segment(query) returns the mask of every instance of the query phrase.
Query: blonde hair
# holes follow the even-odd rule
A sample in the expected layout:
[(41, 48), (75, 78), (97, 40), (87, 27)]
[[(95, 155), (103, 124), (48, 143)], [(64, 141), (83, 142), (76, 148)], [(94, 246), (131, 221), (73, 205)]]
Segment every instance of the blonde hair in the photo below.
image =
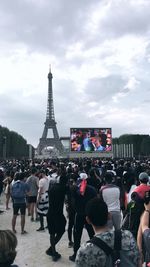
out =
[(17, 243), (17, 239), (14, 233), (10, 230), (0, 230), (0, 264), (11, 264), (13, 263), (17, 253), (16, 251)]

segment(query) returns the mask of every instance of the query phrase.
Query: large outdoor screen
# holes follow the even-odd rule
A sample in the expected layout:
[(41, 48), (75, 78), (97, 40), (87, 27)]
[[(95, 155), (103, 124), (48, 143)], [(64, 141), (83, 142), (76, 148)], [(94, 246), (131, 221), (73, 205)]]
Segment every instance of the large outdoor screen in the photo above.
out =
[(70, 131), (70, 150), (73, 152), (111, 152), (112, 150), (112, 132), (111, 128), (71, 128)]

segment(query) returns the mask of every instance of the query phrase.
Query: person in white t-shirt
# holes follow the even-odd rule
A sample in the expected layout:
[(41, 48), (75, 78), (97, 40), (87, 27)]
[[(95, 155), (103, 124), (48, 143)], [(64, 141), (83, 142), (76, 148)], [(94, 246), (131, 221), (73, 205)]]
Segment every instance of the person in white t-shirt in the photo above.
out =
[(40, 221), (40, 227), (36, 230), (39, 231), (43, 231), (44, 229), (44, 216), (47, 216), (49, 205), (48, 195), (49, 181), (48, 177), (46, 175), (46, 171), (44, 170), (42, 170), (40, 171), (41, 175), (41, 179), (39, 181), (39, 186), (37, 198), (37, 211), (39, 215)]
[(112, 184), (113, 176), (111, 172), (107, 172), (105, 175), (105, 177), (106, 185), (101, 187), (100, 192), (100, 197), (104, 200), (108, 207), (108, 210), (111, 215), (111, 217), (108, 221), (108, 224), (110, 228), (113, 226), (114, 226), (115, 230), (116, 230), (120, 229), (121, 223), (121, 216), (120, 199), (120, 189), (116, 185)]

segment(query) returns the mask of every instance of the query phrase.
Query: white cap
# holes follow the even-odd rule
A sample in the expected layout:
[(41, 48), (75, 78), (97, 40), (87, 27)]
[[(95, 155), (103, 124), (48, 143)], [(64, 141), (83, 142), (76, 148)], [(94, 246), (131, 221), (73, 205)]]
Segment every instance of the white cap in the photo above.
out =
[(86, 173), (80, 173), (80, 175), (79, 175), (82, 180), (89, 178), (88, 177)]

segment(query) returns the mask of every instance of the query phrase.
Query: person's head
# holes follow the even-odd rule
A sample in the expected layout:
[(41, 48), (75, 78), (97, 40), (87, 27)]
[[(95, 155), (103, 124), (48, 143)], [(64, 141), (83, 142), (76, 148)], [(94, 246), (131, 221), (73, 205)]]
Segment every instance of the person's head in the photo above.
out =
[(20, 180), (20, 173), (18, 172), (16, 172), (14, 176), (14, 180), (16, 181)]
[(76, 175), (73, 173), (71, 173), (69, 179), (68, 183), (69, 187), (71, 187), (75, 185), (76, 185)]
[(55, 170), (56, 168), (57, 170), (57, 164), (53, 159), (50, 163), (50, 168)]
[(32, 167), (31, 172), (31, 174), (36, 174), (37, 173), (37, 169), (34, 167)]
[(93, 178), (97, 177), (95, 175), (95, 173), (98, 174), (97, 168), (96, 167), (92, 167), (89, 172), (89, 176), (92, 178)]
[(145, 172), (141, 172), (139, 176), (139, 181), (142, 183), (147, 184), (149, 180), (149, 177), (147, 173)]
[(40, 177), (42, 178), (46, 176), (46, 170), (44, 169), (40, 169), (39, 173), (40, 171)]
[(96, 147), (99, 147), (101, 144), (101, 139), (99, 137), (95, 137), (97, 138), (94, 138), (94, 143)]
[(86, 218), (88, 223), (92, 224), (92, 226), (97, 227), (102, 227), (106, 226), (108, 218), (108, 209), (107, 205), (104, 201), (99, 198), (93, 198), (87, 203), (86, 208)]
[(9, 177), (10, 175), (10, 170), (7, 170), (6, 172), (6, 176)]
[(28, 175), (26, 172), (21, 172), (19, 175), (19, 179), (20, 181), (24, 181)]
[(113, 176), (114, 176), (112, 172), (111, 171), (107, 171), (109, 172), (106, 172), (105, 176), (105, 180), (107, 184), (111, 184), (113, 180)]
[(80, 147), (81, 145), (77, 142), (78, 141), (74, 139), (71, 143), (71, 147), (73, 151), (77, 151)]
[(77, 137), (82, 137), (83, 134), (82, 131), (78, 131), (77, 133), (76, 131), (76, 137), (79, 138)]
[(16, 251), (17, 243), (17, 239), (14, 233), (10, 230), (0, 230), (0, 265), (8, 265), (8, 266), (12, 264), (13, 263), (17, 253)]
[(81, 174), (80, 172), (79, 179), (84, 180), (86, 180), (88, 177), (86, 173), (82, 172)]
[(49, 182), (50, 186), (51, 187), (56, 184), (59, 184), (60, 182), (60, 178), (59, 169), (57, 169), (57, 171), (50, 174), (50, 178)]

